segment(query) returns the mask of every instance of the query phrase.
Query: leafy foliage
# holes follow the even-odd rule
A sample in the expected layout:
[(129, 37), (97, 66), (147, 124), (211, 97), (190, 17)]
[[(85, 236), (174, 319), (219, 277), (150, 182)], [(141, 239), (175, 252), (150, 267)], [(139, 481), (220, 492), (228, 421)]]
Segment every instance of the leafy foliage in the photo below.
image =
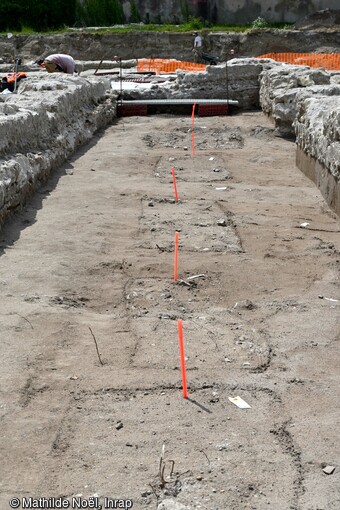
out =
[(263, 18), (259, 16), (252, 22), (252, 27), (255, 28), (267, 28), (269, 27), (269, 23)]
[(20, 31), (22, 27), (29, 27), (38, 32), (57, 29), (61, 27), (79, 25), (83, 26), (90, 25), (90, 26), (99, 25), (107, 26), (115, 24), (121, 24), (125, 22), (124, 11), (120, 0), (40, 0), (0, 0), (0, 31)]
[(190, 12), (187, 0), (180, 0), (181, 13), (183, 18), (186, 22), (188, 22), (190, 17)]
[(141, 21), (141, 19), (135, 0), (132, 0), (131, 3), (131, 9), (130, 22), (133, 23), (137, 23)]
[(0, 31), (17, 30), (21, 30), (21, 24), (20, 20), (23, 16), (24, 8), (24, 2), (19, 1), (14, 1), (2, 0), (0, 4)]
[(85, 0), (82, 4), (78, 4), (77, 13), (77, 24), (88, 26), (106, 26), (124, 23), (125, 19), (123, 9), (120, 0)]
[(47, 2), (44, 0), (1, 0), (0, 5), (0, 31), (16, 30), (20, 31), (23, 26), (28, 26), (37, 31), (41, 31), (48, 28), (52, 29), (73, 24), (75, 17), (75, 6), (76, 0), (54, 0)]

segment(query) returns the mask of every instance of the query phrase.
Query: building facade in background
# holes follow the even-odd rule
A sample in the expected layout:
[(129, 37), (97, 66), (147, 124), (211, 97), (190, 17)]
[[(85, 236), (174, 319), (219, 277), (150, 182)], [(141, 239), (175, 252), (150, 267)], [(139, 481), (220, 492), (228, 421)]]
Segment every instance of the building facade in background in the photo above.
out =
[[(201, 17), (213, 23), (234, 24), (251, 24), (256, 18), (261, 17), (271, 23), (294, 23), (299, 19), (320, 10), (329, 9), (340, 9), (340, 0), (133, 0), (142, 21), (161, 22), (181, 22), (189, 17)], [(121, 0), (126, 18), (130, 18), (132, 0)]]

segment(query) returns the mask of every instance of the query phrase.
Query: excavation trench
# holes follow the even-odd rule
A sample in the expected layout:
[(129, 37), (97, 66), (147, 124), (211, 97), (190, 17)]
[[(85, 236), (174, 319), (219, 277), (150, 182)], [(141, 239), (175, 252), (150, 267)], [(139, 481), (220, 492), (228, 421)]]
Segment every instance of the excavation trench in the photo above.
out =
[[(117, 118), (118, 91), (113, 89), (109, 78), (32, 75), (18, 94), (1, 101), (0, 146), (1, 159), (0, 202), (1, 229), (0, 284), (2, 292), (0, 319), (2, 324), (0, 409), (2, 466), (0, 492), (1, 509), (15, 496), (73, 496), (130, 498), (136, 508), (171, 508), (200, 509), (291, 508), (338, 509), (337, 473), (328, 477), (321, 469), (334, 464), (340, 452), (333, 426), (337, 421), (339, 302), (339, 219), (331, 208), (338, 211), (337, 105), (336, 88), (328, 72), (297, 66), (286, 67), (252, 58), (230, 63), (228, 91), (240, 106), (229, 111), (230, 115), (191, 117), (192, 106), (180, 111), (158, 106), (142, 115)], [(177, 80), (152, 85), (147, 93), (152, 99), (205, 97), (226, 98), (226, 68), (216, 66), (205, 73), (177, 73)], [(178, 319), (183, 321), (189, 399), (183, 399), (177, 335)], [(174, 232), (179, 238), (178, 279), (174, 281)], [(227, 398), (241, 396), (252, 408), (240, 410)], [(124, 98), (137, 101), (147, 94), (137, 89), (124, 92)], [(176, 175), (178, 201), (173, 186)]]
[[(244, 508), (337, 508), (336, 472), (331, 479), (322, 472), (323, 465), (335, 463), (339, 448), (334, 429), (338, 383), (337, 339), (339, 303), (339, 223), (313, 183), (295, 167), (295, 142), (277, 137), (273, 125), (263, 113), (254, 111), (219, 117), (196, 117), (196, 156), (191, 153), (191, 116), (165, 114), (123, 118), (97, 134), (41, 185), (38, 191), (5, 224), (1, 232), (0, 283), (2, 291), (1, 393), (2, 465), (0, 494), (1, 508), (6, 508), (10, 497), (75, 495), (133, 499), (135, 508), (152, 508), (168, 499), (189, 509)], [(189, 399), (182, 399), (176, 320), (183, 320)], [(179, 279), (174, 283), (174, 231), (179, 231)], [(238, 395), (251, 405), (251, 409), (239, 409), (227, 399)], [(171, 167), (176, 173), (179, 201), (175, 201)], [(94, 335), (102, 363), (97, 356)]]
[[(88, 70), (81, 76), (47, 75), (42, 72), (31, 71), (25, 82), (20, 82), (18, 93), (0, 96), (0, 225), (14, 211), (22, 206), (26, 200), (54, 170), (66, 161), (83, 145), (90, 141), (95, 134), (113, 123), (117, 115), (143, 115), (157, 113), (191, 114), (193, 104), (181, 105), (183, 101), (191, 102), (197, 100), (195, 113), (198, 118), (215, 114), (225, 113), (226, 104), (199, 104), (203, 101), (225, 102), (227, 97), (232, 104), (228, 106), (230, 115), (261, 109), (272, 120), (276, 135), (297, 141), (297, 163), (303, 172), (311, 176), (330, 206), (339, 213), (339, 85), (339, 73), (305, 66), (282, 64), (268, 58), (231, 59), (227, 65), (208, 66), (205, 72), (187, 72), (180, 70), (175, 74), (154, 76), (155, 82), (139, 83), (122, 82), (111, 76), (95, 76)], [(225, 149), (222, 133), (217, 134), (215, 148)], [(261, 138), (264, 134), (259, 131), (253, 134)], [(131, 73), (131, 68), (124, 68), (124, 73)], [(207, 148), (202, 139), (201, 148)], [(151, 104), (145, 105), (146, 100)]]

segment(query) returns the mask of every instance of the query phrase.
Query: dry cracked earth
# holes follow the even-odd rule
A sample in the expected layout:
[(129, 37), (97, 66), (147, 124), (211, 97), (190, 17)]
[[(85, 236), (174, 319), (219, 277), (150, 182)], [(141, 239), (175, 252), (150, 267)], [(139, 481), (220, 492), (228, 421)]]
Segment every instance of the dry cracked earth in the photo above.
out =
[[(25, 207), (10, 220), (0, 234), (1, 342), (1, 426), (0, 509), (8, 509), (10, 498), (19, 497), (97, 497), (103, 506), (105, 498), (131, 498), (136, 509), (163, 509), (240, 510), (335, 510), (340, 508), (339, 471), (339, 299), (340, 240), (338, 220), (313, 184), (295, 167), (295, 143), (275, 137), (270, 123), (259, 111), (228, 116), (196, 119), (196, 153), (191, 155), (191, 117), (169, 115), (125, 118), (98, 135), (41, 188)], [(183, 320), (189, 399), (183, 399), (176, 320)], [(179, 277), (174, 281), (174, 232), (179, 231)], [(242, 410), (227, 399), (238, 395), (252, 407)], [(175, 168), (179, 199), (175, 202), (171, 168)], [(327, 466), (336, 467), (331, 475), (322, 470)]]

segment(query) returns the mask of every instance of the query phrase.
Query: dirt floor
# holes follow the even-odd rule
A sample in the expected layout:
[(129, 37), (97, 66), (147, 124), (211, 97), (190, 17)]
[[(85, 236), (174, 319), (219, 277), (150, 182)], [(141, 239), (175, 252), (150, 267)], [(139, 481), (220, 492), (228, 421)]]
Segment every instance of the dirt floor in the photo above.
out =
[[(170, 115), (124, 118), (99, 135), (52, 178), (0, 233), (1, 343), (1, 426), (0, 509), (8, 509), (10, 498), (48, 497), (82, 498), (82, 509), (96, 496), (104, 509), (108, 502), (104, 498), (132, 500), (136, 509), (156, 508), (164, 498), (186, 505), (165, 503), (163, 509), (241, 510), (252, 509), (336, 510), (340, 508), (339, 423), (339, 369), (340, 249), (339, 222), (312, 183), (295, 166), (295, 143), (275, 137), (271, 123), (259, 111), (224, 117), (196, 118), (196, 156), (191, 155), (191, 117)], [(177, 319), (183, 320), (189, 399), (182, 398)], [(179, 279), (174, 283), (174, 231), (179, 231)], [(227, 399), (240, 395), (252, 408), (241, 409)], [(170, 167), (175, 167), (180, 202), (175, 201)], [(322, 470), (327, 466), (336, 467), (331, 475)]]

